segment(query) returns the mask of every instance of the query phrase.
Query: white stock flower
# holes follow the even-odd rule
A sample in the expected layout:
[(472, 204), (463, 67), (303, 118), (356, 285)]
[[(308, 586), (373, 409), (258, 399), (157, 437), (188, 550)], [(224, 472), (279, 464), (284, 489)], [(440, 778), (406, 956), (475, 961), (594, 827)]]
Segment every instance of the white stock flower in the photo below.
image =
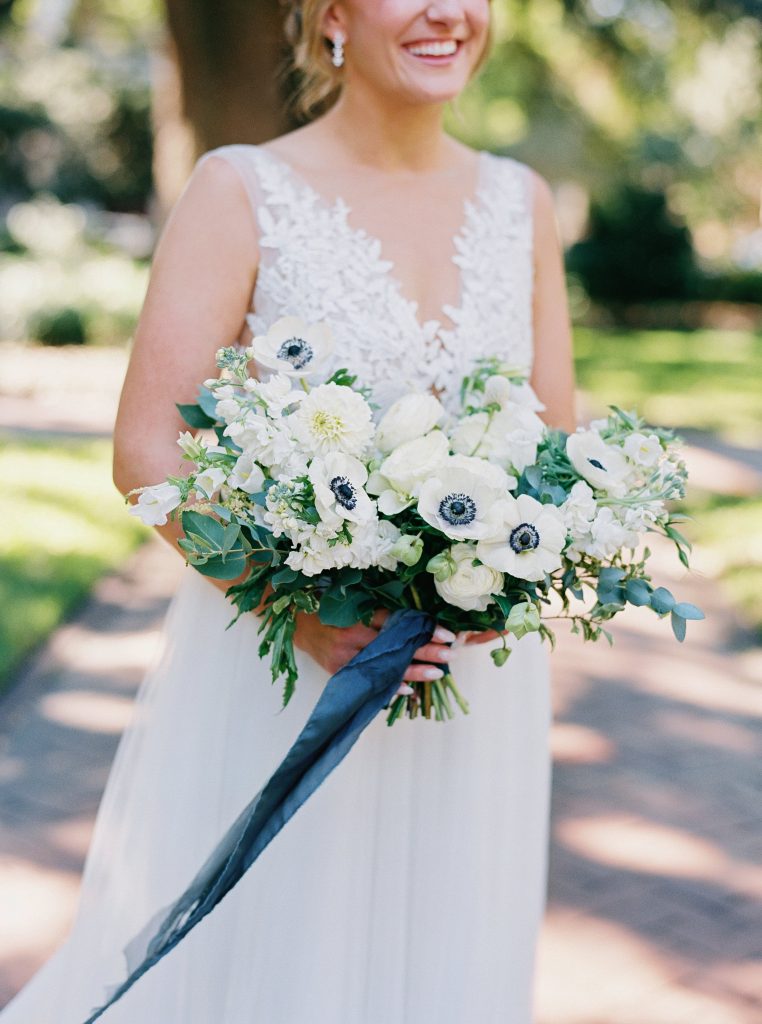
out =
[(298, 409), (286, 418), (295, 436), (306, 451), (312, 455), (324, 455), (334, 450), (350, 455), (361, 456), (370, 443), (374, 429), (369, 405), (361, 395), (350, 388), (331, 382), (313, 388), (301, 402)]
[(590, 525), (596, 514), (598, 507), (592, 490), (586, 481), (577, 481), (572, 487), (570, 492), (560, 508), (565, 520), (567, 528), (574, 538), (580, 537), (589, 532)]
[(289, 553), (285, 560), (288, 566), (308, 576), (317, 575), (327, 569), (338, 568), (349, 564), (351, 556), (347, 545), (340, 543), (330, 545), (326, 539), (315, 533), (299, 548)]
[(140, 494), (137, 502), (128, 509), (129, 513), (141, 519), (143, 523), (149, 526), (164, 525), (167, 521), (168, 513), (174, 510), (181, 502), (181, 493), (179, 487), (165, 482), (147, 487)]
[(531, 408), (511, 403), (490, 417), (487, 413), (477, 413), (463, 418), (456, 426), (451, 437), (453, 450), (464, 454), (480, 456), (518, 473), (535, 461), (537, 446), (545, 430), (544, 423)]
[(456, 543), (451, 548), (449, 553), (455, 564), (455, 571), (446, 580), (435, 579), (434, 585), (438, 593), (447, 603), (467, 611), (485, 611), (493, 599), (492, 595), (501, 591), (504, 584), (503, 573), (483, 564), (472, 565), (476, 558), (476, 545), (465, 543)]
[(228, 478), (227, 482), (230, 487), (239, 489), (251, 494), (261, 491), (263, 487), (265, 476), (260, 466), (256, 464), (250, 455), (243, 453), (237, 460), (232, 472)]
[(647, 436), (639, 432), (635, 432), (626, 438), (623, 445), (623, 451), (628, 458), (638, 465), (648, 468), (655, 466), (661, 457), (663, 450), (658, 436), (651, 434)]
[(393, 550), (400, 538), (400, 532), (396, 525), (388, 520), (373, 520), (351, 527), (352, 542), (348, 549), (349, 566), (364, 569), (375, 565), (393, 572), (396, 568), (399, 560)]
[(621, 449), (617, 446), (607, 444), (597, 431), (581, 429), (569, 435), (566, 442), (566, 453), (577, 472), (595, 488), (619, 497), (626, 493), (626, 478), (631, 470)]
[(425, 392), (418, 394), (408, 394), (395, 401), (382, 418), (377, 427), (375, 442), (380, 451), (388, 453), (404, 442), (420, 437), (432, 430), (441, 420), (445, 411), (440, 401), (431, 393)]
[(611, 559), (623, 546), (632, 547), (637, 544), (637, 534), (625, 527), (619, 520), (611, 508), (603, 507), (598, 512), (590, 528), (591, 539), (582, 547), (585, 553), (596, 559), (604, 560)]
[(219, 466), (210, 466), (195, 477), (194, 487), (196, 491), (201, 491), (209, 500), (214, 495), (225, 482), (227, 478), (227, 474), (225, 470)]
[(286, 408), (303, 400), (306, 393), (300, 387), (294, 387), (293, 382), (290, 377), (283, 373), (274, 373), (264, 380), (249, 377), (244, 384), (244, 388), (248, 394), (255, 396), (266, 406), (266, 414), (273, 418), (278, 418)]
[(375, 518), (375, 506), (363, 488), (367, 480), (367, 471), (362, 462), (352, 456), (348, 456), (340, 452), (331, 452), (322, 458), (317, 457), (312, 460), (308, 474), (313, 486), (317, 511), (323, 521), (339, 528), (343, 519), (361, 524)]
[(476, 548), (477, 557), (487, 565), (521, 579), (532, 581), (542, 580), (546, 574), (558, 569), (562, 563), (561, 553), (564, 547), (566, 538), (566, 527), (562, 512), (553, 505), (543, 504), (525, 493), (515, 498), (510, 494), (501, 504), (501, 517), (496, 534), (492, 537), (478, 542)]
[(424, 520), (454, 540), (475, 539), (486, 537), (494, 530), (494, 519), (502, 499), (509, 495), (505, 484), (506, 476), (500, 467), (463, 456), (450, 456), (441, 463), (437, 470), (437, 475), (426, 480), (420, 487), (417, 510)]
[(442, 431), (436, 429), (423, 436), (400, 444), (383, 462), (378, 471), (372, 474), (368, 482), (369, 493), (378, 494), (378, 509), (388, 515), (396, 514), (413, 503), (425, 481), (435, 474), (449, 453), (449, 443)]

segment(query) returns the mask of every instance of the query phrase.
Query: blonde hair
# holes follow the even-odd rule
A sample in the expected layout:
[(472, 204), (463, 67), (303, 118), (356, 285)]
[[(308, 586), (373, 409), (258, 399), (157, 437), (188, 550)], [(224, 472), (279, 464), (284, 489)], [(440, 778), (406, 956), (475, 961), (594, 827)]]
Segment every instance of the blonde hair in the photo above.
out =
[[(322, 25), (323, 15), (332, 0), (285, 0), (289, 9), (286, 18), (285, 29), (286, 37), (292, 48), (291, 66), (298, 73), (299, 82), (291, 102), (298, 115), (307, 118), (318, 112), (323, 112), (335, 103), (341, 93), (343, 78), (341, 70), (332, 64), (332, 49), (330, 40), (323, 35)], [(492, 28), (490, 23), (484, 48), (472, 72), (473, 78), (489, 58), (492, 40)]]

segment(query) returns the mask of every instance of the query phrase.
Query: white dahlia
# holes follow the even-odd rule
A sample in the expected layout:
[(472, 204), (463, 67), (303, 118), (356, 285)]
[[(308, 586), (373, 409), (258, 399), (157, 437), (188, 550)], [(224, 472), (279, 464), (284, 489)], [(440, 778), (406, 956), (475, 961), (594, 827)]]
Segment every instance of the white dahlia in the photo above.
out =
[(321, 456), (331, 452), (340, 452), (360, 457), (369, 445), (373, 435), (373, 426), (370, 407), (363, 397), (349, 387), (330, 382), (313, 388), (301, 402), (298, 409), (287, 417), (294, 435), (306, 451), (313, 456)]

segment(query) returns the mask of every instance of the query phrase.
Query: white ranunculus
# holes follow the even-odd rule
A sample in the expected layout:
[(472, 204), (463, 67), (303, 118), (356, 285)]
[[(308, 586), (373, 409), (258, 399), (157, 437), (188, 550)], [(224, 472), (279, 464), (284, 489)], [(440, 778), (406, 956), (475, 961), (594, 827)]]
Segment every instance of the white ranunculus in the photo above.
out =
[(213, 496), (226, 481), (227, 477), (226, 471), (219, 466), (210, 466), (196, 476), (194, 486), (196, 490), (201, 492), (210, 500)]
[(363, 488), (367, 478), (367, 468), (357, 459), (339, 452), (330, 452), (326, 456), (313, 458), (308, 473), (315, 495), (315, 505), (322, 520), (338, 528), (343, 520), (361, 523), (375, 518), (376, 512), (374, 504)]
[(503, 483), (504, 476), (499, 467), (487, 465), (479, 460), (453, 456), (444, 460), (437, 470), (437, 475), (428, 479), (422, 484), (418, 498), (417, 510), (424, 520), (454, 540), (477, 539), (488, 536), (494, 529), (494, 521), (501, 501), (509, 494)]
[(309, 324), (299, 317), (285, 316), (276, 321), (264, 335), (254, 337), (246, 354), (262, 366), (289, 376), (306, 377), (315, 374), (333, 353), (334, 343), (332, 332), (326, 323)]
[(450, 554), (455, 564), (455, 572), (446, 579), (441, 581), (435, 578), (434, 586), (438, 593), (447, 603), (467, 611), (485, 611), (493, 600), (492, 595), (501, 591), (504, 584), (503, 574), (484, 564), (472, 564), (477, 560), (475, 545), (466, 543), (457, 543), (451, 547)]
[(656, 465), (663, 451), (659, 437), (653, 434), (647, 435), (637, 432), (628, 436), (624, 441), (623, 448), (625, 455), (636, 464), (647, 468), (651, 468)]
[(370, 493), (379, 494), (378, 507), (384, 514), (393, 515), (412, 504), (425, 480), (434, 475), (449, 453), (449, 443), (442, 431), (436, 429), (423, 436), (402, 443), (384, 460), (379, 469), (372, 475), (368, 485)]
[(520, 495), (516, 498), (510, 495), (501, 504), (501, 517), (497, 536), (478, 542), (476, 549), (477, 557), (487, 565), (521, 579), (529, 581), (539, 581), (562, 565), (561, 553), (566, 541), (566, 527), (562, 512), (553, 505), (543, 504), (528, 495)]
[(264, 474), (260, 466), (256, 464), (249, 454), (243, 453), (237, 460), (232, 472), (228, 478), (228, 485), (232, 488), (236, 488), (251, 494), (262, 490), (265, 478)]
[(304, 398), (295, 412), (287, 417), (293, 433), (305, 451), (312, 455), (323, 455), (335, 451), (359, 457), (369, 445), (373, 434), (373, 426), (370, 407), (362, 395), (348, 387), (332, 382), (314, 387)]
[(388, 453), (403, 443), (422, 436), (434, 428), (441, 420), (445, 411), (440, 401), (431, 393), (426, 392), (418, 394), (408, 394), (394, 402), (378, 424), (375, 441), (380, 451)]
[(617, 446), (607, 444), (595, 430), (579, 430), (567, 436), (566, 453), (577, 472), (595, 488), (606, 492), (614, 496), (622, 496), (626, 491), (626, 479), (631, 469), (621, 449)]
[(137, 502), (129, 507), (129, 513), (139, 518), (147, 525), (151, 526), (164, 525), (167, 521), (168, 513), (174, 510), (181, 502), (181, 492), (177, 486), (166, 482), (144, 488), (140, 494)]

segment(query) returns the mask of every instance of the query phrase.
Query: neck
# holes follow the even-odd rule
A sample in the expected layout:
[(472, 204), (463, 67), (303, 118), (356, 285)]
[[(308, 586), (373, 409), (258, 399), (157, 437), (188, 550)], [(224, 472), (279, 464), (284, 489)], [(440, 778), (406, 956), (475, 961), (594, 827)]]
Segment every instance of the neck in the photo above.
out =
[(324, 127), (332, 137), (334, 143), (351, 155), (354, 162), (388, 172), (421, 171), (433, 170), (445, 166), (452, 151), (452, 141), (443, 130), (444, 102), (402, 105), (396, 97), (392, 103), (388, 98), (380, 97), (361, 83), (353, 83), (351, 87), (344, 89), (338, 101), (321, 119)]

